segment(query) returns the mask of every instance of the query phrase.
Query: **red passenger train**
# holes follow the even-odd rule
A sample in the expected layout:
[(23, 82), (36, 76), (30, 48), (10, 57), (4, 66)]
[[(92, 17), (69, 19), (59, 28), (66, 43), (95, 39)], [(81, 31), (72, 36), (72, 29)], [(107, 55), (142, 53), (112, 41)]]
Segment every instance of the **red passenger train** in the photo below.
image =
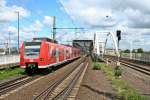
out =
[(46, 38), (34, 38), (33, 41), (29, 42), (24, 42), (21, 47), (20, 52), (20, 64), (21, 68), (22, 68), (26, 69), (27, 73), (34, 73), (37, 69), (41, 69), (48, 68), (52, 66), (55, 66), (63, 63), (77, 58), (80, 57), (80, 50), (76, 48), (68, 46), (58, 44), (51, 41), (50, 39)]

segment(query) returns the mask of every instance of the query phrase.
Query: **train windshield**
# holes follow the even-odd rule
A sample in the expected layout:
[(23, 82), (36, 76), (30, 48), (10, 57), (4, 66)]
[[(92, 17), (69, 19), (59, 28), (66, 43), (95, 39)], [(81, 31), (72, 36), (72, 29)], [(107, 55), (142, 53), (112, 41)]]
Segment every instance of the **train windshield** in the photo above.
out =
[(25, 45), (25, 57), (28, 58), (35, 58), (39, 57), (40, 52), (40, 48), (41, 42), (26, 42)]

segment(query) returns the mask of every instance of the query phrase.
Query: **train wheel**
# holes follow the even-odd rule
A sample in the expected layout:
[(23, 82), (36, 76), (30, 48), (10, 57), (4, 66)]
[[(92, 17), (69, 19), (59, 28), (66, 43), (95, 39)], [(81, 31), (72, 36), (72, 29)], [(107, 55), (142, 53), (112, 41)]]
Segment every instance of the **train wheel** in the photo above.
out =
[(33, 64), (29, 64), (26, 69), (27, 70), (25, 70), (28, 75), (32, 75), (36, 73), (38, 70), (37, 66)]
[(47, 68), (43, 68), (45, 69), (40, 69), (40, 73), (43, 75), (46, 75), (50, 73), (51, 71), (51, 69)]

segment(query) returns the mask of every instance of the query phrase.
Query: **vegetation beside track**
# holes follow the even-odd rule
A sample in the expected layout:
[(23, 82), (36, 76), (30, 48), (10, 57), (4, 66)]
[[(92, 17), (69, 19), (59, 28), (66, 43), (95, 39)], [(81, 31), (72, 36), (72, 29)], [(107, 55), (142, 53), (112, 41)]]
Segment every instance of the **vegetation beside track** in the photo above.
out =
[(0, 73), (0, 80), (4, 80), (14, 77), (21, 76), (25, 74), (24, 69), (18, 68), (13, 68), (15, 69), (8, 68), (10, 69), (1, 70)]
[(94, 63), (94, 65), (93, 69), (96, 70), (101, 70), (101, 65), (98, 63)]
[(129, 85), (129, 84), (122, 80), (120, 79), (122, 78), (117, 78), (115, 75), (115, 70), (103, 63), (94, 62), (93, 66), (94, 65), (93, 69), (97, 69), (102, 71), (103, 72), (104, 72), (107, 77), (111, 82), (112, 86), (117, 92), (117, 94), (118, 94), (116, 99), (119, 100), (147, 100), (149, 99), (145, 97), (140, 95), (141, 94), (138, 94), (136, 90)]

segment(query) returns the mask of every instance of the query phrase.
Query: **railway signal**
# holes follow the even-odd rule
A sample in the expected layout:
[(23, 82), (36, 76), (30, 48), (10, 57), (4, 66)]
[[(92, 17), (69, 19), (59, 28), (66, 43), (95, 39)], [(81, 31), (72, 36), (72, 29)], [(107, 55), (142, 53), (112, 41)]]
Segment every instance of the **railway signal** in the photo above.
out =
[[(117, 30), (116, 34), (118, 39), (118, 50), (120, 56), (119, 45), (119, 41), (121, 40), (121, 30)], [(120, 66), (120, 57), (119, 55), (118, 58), (117, 66)]]
[(118, 43), (121, 39), (121, 30), (117, 30), (116, 34), (118, 38)]

